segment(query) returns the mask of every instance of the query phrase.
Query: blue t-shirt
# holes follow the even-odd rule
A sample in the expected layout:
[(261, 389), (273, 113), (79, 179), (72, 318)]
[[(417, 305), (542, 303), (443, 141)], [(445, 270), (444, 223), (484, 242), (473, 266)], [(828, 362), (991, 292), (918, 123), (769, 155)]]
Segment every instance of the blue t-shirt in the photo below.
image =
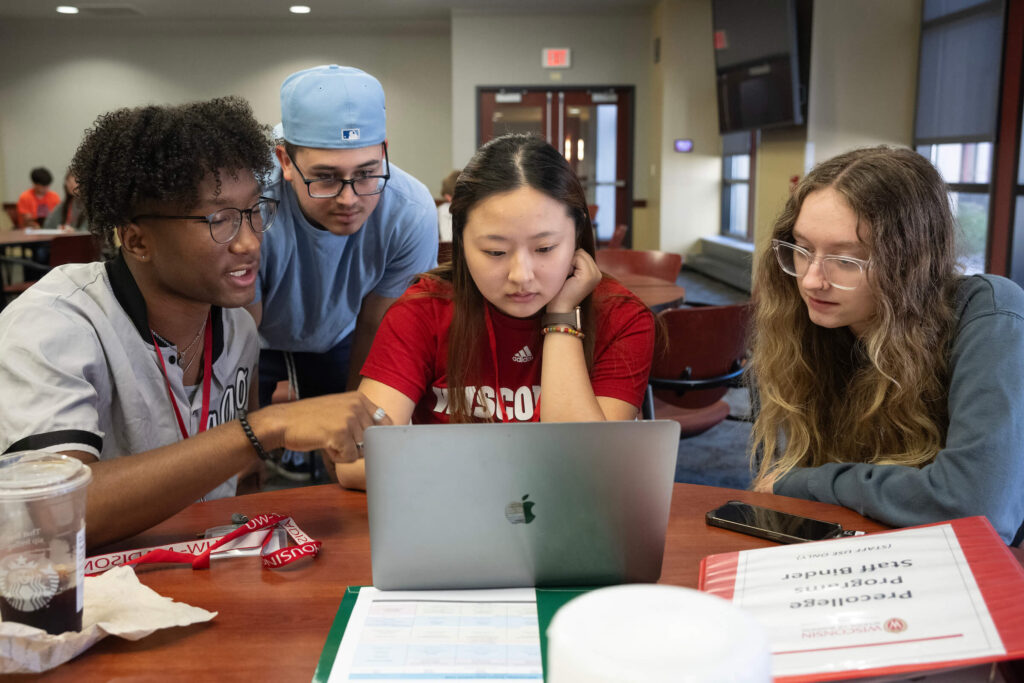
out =
[(255, 301), (263, 301), (262, 320), (259, 331), (263, 348), (287, 351), (322, 353), (333, 347), (353, 331), (364, 297), (372, 292), (382, 297), (395, 298), (402, 294), (415, 275), (436, 266), (438, 231), (436, 207), (428, 189), (412, 176), (391, 164), (391, 176), (377, 206), (362, 227), (353, 235), (339, 236), (313, 226), (302, 213), (294, 190), (277, 169), (262, 194), (281, 200), (274, 226), (264, 235)]

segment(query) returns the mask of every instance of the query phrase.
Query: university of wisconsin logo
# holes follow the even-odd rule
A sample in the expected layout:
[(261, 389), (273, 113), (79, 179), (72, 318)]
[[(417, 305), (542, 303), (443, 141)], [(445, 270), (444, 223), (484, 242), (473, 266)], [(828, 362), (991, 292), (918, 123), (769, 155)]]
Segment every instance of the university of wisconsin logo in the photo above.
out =
[[(532, 419), (539, 407), (541, 385), (521, 386), (515, 389), (503, 387), (498, 390), (489, 386), (465, 386), (465, 397), (474, 417), (488, 418), (497, 416), (498, 411), (497, 397), (499, 392), (505, 408), (505, 415), (497, 418), (502, 421), (513, 421), (526, 422)], [(433, 411), (439, 414), (452, 414), (447, 387), (432, 386), (436, 401)]]
[(908, 626), (907, 622), (900, 618), (889, 618), (884, 624), (885, 631), (891, 633), (900, 633), (907, 630)]

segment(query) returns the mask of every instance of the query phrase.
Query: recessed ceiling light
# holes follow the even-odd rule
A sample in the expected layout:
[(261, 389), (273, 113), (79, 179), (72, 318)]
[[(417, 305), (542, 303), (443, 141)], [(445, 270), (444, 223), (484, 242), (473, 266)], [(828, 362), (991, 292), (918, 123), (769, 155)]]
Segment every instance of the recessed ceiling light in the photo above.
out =
[(76, 7), (72, 6), (59, 6), (55, 9), (58, 13), (67, 14), (78, 14), (80, 10)]
[(304, 5), (294, 5), (289, 8), (289, 12), (296, 14), (307, 14), (311, 12), (311, 7)]

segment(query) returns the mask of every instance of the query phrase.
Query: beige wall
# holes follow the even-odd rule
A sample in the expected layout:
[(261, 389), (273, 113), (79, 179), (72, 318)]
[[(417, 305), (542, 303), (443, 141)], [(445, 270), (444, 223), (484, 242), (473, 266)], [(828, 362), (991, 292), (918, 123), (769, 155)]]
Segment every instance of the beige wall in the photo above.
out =
[(908, 145), (912, 143), (921, 5), (919, 0), (857, 0), (850, 2), (818, 0), (814, 6), (807, 126), (763, 131), (757, 164), (757, 183), (755, 205), (755, 245), (762, 247), (788, 195), (790, 177), (805, 175), (809, 164), (818, 163), (850, 149), (877, 144)]
[(775, 220), (784, 207), (789, 194), (790, 180), (793, 176), (802, 177), (805, 167), (806, 127), (788, 127), (762, 131), (761, 142), (756, 161), (755, 236), (755, 245), (760, 248), (768, 238)]
[(339, 26), (305, 24), (302, 30), (284, 30), (278, 25), (250, 23), (170, 25), (153, 34), (115, 24), (90, 22), (86, 30), (73, 33), (50, 22), (7, 21), (0, 25), (0, 156), (5, 184), (0, 185), (4, 201), (12, 201), (27, 186), (30, 169), (44, 164), (60, 179), (84, 132), (98, 114), (120, 107), (152, 103), (173, 103), (234, 93), (249, 98), (260, 121), (272, 124), (280, 120), (278, 93), (281, 81), (292, 71), (325, 63), (339, 63), (361, 67), (380, 79), (387, 95), (388, 127), (392, 161), (423, 181), (437, 195), (442, 177), (450, 170), (451, 141), (450, 43), (447, 24)]
[[(6, 211), (0, 211), (0, 230), (6, 230), (14, 227), (8, 216)], [(5, 174), (4, 165), (2, 162), (2, 156), (0, 156), (0, 193), (5, 186)], [(8, 200), (6, 194), (0, 194), (0, 198), (5, 202), (9, 201), (14, 202), (17, 200), (17, 195)], [(2, 140), (2, 136), (0, 136), (0, 150), (3, 150)]]
[(636, 213), (634, 213), (633, 249), (660, 250), (661, 192), (661, 168), (663, 161), (663, 151), (660, 132), (663, 125), (663, 117), (666, 73), (662, 61), (664, 57), (660, 44), (667, 12), (665, 1), (656, 3), (652, 11), (650, 30), (650, 42), (652, 46), (658, 41), (660, 57), (659, 63), (651, 65), (651, 114), (650, 125), (645, 136), (636, 135), (637, 147), (645, 147), (649, 152), (649, 168), (639, 169), (649, 177), (648, 205), (638, 226)]
[(818, 0), (814, 6), (812, 42), (812, 63), (807, 134), (815, 164), (855, 147), (879, 144), (912, 144), (921, 10), (920, 0), (857, 0), (853, 2)]
[[(721, 138), (718, 131), (714, 58), (711, 31), (711, 0), (661, 0), (655, 10), (654, 33), (661, 38), (661, 62), (653, 67), (657, 127), (651, 141), (655, 148), (655, 177), (660, 201), (656, 220), (658, 245), (644, 245), (667, 251), (685, 253), (693, 248), (700, 237), (718, 233), (720, 215), (719, 200), (721, 165)], [(691, 153), (676, 153), (672, 142), (678, 138), (689, 138), (695, 142)]]
[[(448, 23), (333, 25), (243, 23), (163, 26), (158, 34), (110, 23), (94, 23), (74, 33), (51, 22), (9, 21), (0, 26), (0, 190), (9, 202), (27, 185), (29, 169), (43, 163), (60, 178), (84, 130), (102, 111), (149, 102), (177, 102), (232, 93), (249, 98), (259, 119), (271, 124), (279, 120), (278, 91), (281, 80), (293, 70), (330, 62), (360, 66), (380, 78), (387, 92), (392, 160), (425, 182), (436, 195), (441, 177), (467, 160), (476, 146), (476, 87), (480, 85), (633, 85), (636, 89), (634, 197), (648, 201), (648, 208), (634, 210), (634, 246), (686, 253), (700, 237), (718, 234), (720, 153), (710, 27), (710, 0), (660, 0), (650, 8), (584, 16), (456, 13)], [(911, 143), (921, 0), (819, 0), (815, 6), (808, 126), (766, 131), (759, 151), (757, 195), (754, 202), (756, 233), (761, 240), (785, 199), (790, 176), (805, 172), (805, 157), (820, 160), (852, 147), (880, 143)], [(573, 68), (554, 72), (539, 67), (542, 47), (565, 46), (573, 48)], [(671, 149), (674, 138), (693, 138), (696, 151), (681, 155)], [(652, 64), (653, 39), (661, 40), (661, 63)]]
[[(648, 152), (644, 142), (650, 128), (650, 13), (644, 9), (625, 12), (563, 15), (559, 14), (532, 15), (456, 12), (451, 20), (451, 111), (452, 167), (462, 167), (477, 147), (477, 86), (570, 86), (593, 85), (635, 86), (635, 118), (634, 198), (648, 198)], [(546, 47), (568, 47), (572, 49), (572, 67), (564, 70), (548, 70), (541, 67), (542, 49)]]

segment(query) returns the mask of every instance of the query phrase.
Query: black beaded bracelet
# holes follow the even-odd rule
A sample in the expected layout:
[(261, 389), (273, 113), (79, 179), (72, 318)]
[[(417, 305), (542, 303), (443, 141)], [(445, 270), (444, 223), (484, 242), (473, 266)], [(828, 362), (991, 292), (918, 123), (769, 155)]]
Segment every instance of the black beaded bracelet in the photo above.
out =
[(255, 434), (248, 421), (245, 413), (239, 414), (239, 421), (245, 433), (261, 460), (266, 461), (270, 461), (274, 458), (265, 450)]

